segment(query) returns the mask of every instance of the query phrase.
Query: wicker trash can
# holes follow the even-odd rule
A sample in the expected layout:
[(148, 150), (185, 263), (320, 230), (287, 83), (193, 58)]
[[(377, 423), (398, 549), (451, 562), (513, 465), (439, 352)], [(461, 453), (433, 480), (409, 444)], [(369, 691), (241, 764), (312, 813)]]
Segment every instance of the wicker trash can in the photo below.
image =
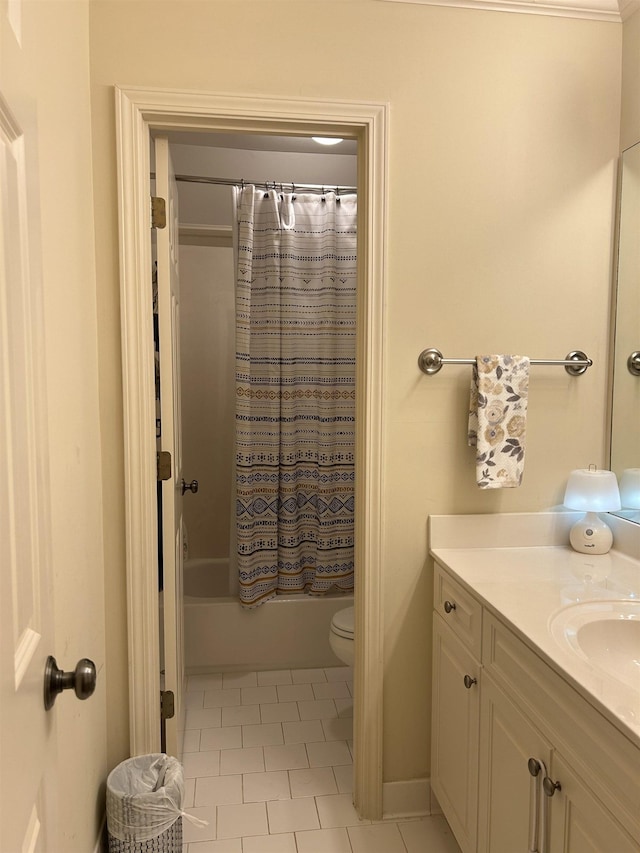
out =
[(149, 754), (128, 759), (120, 763), (108, 776), (106, 800), (108, 848), (109, 853), (182, 853), (182, 807), (184, 795), (184, 783), (182, 766), (175, 758), (162, 754)]

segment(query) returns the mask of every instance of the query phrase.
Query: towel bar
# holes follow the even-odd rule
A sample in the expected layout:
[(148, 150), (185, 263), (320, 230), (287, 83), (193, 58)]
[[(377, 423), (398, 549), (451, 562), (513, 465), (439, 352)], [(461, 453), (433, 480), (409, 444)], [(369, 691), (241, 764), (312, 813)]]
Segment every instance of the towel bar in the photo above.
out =
[[(593, 363), (583, 351), (572, 351), (563, 359), (530, 359), (530, 365), (545, 365), (564, 366), (567, 373), (574, 376), (582, 375)], [(418, 356), (418, 364), (421, 371), (428, 375), (436, 374), (444, 364), (475, 364), (475, 358), (444, 358), (441, 352), (435, 348), (427, 348)]]

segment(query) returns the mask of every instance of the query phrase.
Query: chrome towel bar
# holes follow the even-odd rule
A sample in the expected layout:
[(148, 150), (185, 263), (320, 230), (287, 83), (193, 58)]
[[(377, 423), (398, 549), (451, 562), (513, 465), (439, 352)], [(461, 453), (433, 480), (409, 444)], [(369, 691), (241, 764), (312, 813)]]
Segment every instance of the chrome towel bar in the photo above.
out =
[[(583, 351), (570, 351), (564, 359), (530, 359), (530, 365), (544, 365), (563, 366), (568, 374), (575, 376), (583, 374), (594, 363)], [(441, 367), (446, 364), (458, 364), (471, 365), (475, 364), (475, 358), (445, 358), (437, 348), (429, 348), (421, 352), (418, 358), (418, 365), (421, 371), (428, 375), (432, 375), (440, 371)]]

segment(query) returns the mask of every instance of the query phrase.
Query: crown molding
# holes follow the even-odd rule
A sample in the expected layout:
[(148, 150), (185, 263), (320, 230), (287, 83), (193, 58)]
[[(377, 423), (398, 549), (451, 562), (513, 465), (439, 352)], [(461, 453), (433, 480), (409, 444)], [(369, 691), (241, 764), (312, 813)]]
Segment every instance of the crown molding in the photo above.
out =
[(565, 0), (545, 0), (541, 3), (534, 0), (379, 0), (379, 2), (389, 2), (456, 7), (489, 11), (497, 11), (550, 16), (576, 18), (618, 23), (625, 20), (640, 8), (640, 0), (578, 0), (572, 3)]

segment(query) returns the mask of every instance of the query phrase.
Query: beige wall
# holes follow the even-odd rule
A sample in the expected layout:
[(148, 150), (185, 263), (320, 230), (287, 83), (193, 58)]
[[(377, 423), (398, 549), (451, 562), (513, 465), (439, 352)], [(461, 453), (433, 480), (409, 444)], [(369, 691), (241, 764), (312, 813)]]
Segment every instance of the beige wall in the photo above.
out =
[[(180, 174), (214, 176), (218, 178), (256, 180), (269, 176), (268, 181), (292, 181), (297, 184), (320, 182), (331, 185), (354, 186), (357, 179), (357, 159), (355, 154), (316, 154), (286, 151), (263, 151), (252, 149), (232, 149), (201, 145), (171, 143), (171, 150), (175, 173)], [(233, 217), (230, 187), (179, 181), (180, 224), (202, 224), (231, 227)]]
[(640, 9), (623, 23), (622, 88), (621, 143), (621, 151), (640, 141)]
[[(110, 754), (115, 758), (125, 749), (126, 651), (123, 641), (125, 596), (123, 554), (121, 408), (113, 84), (122, 84), (235, 93), (384, 102), (390, 103), (385, 479), (385, 687), (384, 778), (388, 781), (428, 776), (429, 744), (431, 570), (427, 561), (426, 518), (431, 513), (538, 510), (560, 503), (568, 470), (605, 461), (604, 430), (615, 159), (619, 148), (621, 26), (560, 18), (375, 2), (105, 2), (93, 0), (91, 18), (92, 93), (99, 291), (101, 392), (107, 534), (108, 610), (114, 626), (108, 649), (111, 675)], [(538, 357), (562, 357), (573, 348), (584, 349), (595, 363), (585, 376), (574, 380), (559, 368), (534, 368), (530, 393), (528, 444), (524, 484), (517, 490), (485, 494), (475, 487), (473, 453), (465, 446), (469, 368), (448, 367), (431, 379), (418, 373), (416, 357), (426, 346), (437, 346), (449, 357), (489, 352), (516, 352)]]
[(189, 557), (229, 557), (231, 493), (235, 447), (235, 308), (233, 251), (231, 247), (180, 245), (180, 295), (183, 469), (186, 480), (198, 479), (200, 488), (197, 496), (186, 493), (183, 509), (189, 544)]

